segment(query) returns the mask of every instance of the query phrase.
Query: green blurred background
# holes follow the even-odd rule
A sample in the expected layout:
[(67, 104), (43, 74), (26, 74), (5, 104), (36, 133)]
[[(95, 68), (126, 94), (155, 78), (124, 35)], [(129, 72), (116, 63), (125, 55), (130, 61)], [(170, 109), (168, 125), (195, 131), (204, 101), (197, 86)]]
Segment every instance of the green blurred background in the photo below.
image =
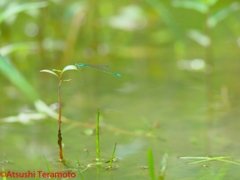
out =
[[(63, 141), (66, 145), (65, 156), (72, 164), (76, 164), (76, 154), (83, 164), (88, 164), (95, 155), (95, 143), (94, 128), (77, 122), (95, 124), (97, 108), (101, 109), (101, 124), (102, 128), (100, 136), (101, 156), (109, 160), (115, 142), (117, 142), (116, 156), (122, 159), (116, 163), (120, 168), (110, 174), (103, 170), (99, 179), (150, 179), (147, 169), (142, 172), (141, 166), (147, 165), (147, 148), (152, 148), (154, 157), (156, 174), (160, 168), (161, 158), (165, 152), (169, 152), (168, 168), (164, 179), (233, 179), (240, 176), (236, 169), (239, 165), (223, 162), (209, 162), (206, 168), (203, 164), (187, 165), (187, 161), (179, 160), (178, 156), (231, 156), (234, 162), (239, 162), (239, 109), (240, 43), (240, 20), (239, 2), (235, 0), (175, 0), (171, 1), (165, 0), (112, 1), (104, 0), (97, 1), (57, 0), (42, 1), (26, 0), (1, 0), (0, 5), (0, 121), (0, 160), (4, 160), (4, 152), (8, 159), (13, 161), (17, 166), (1, 164), (5, 169), (25, 172), (24, 170), (48, 170), (42, 154), (45, 155), (53, 171), (59, 171), (61, 164), (51, 160), (58, 159), (57, 138), (57, 120), (48, 106), (58, 101), (58, 79), (50, 74), (39, 72), (43, 69), (62, 69), (66, 66), (77, 63), (96, 64), (106, 64), (110, 66), (109, 72), (121, 74), (122, 78), (88, 68), (82, 68), (81, 72), (75, 71), (68, 71), (63, 75), (63, 79), (73, 79), (62, 84), (62, 115), (71, 121), (63, 123), (62, 131)], [(96, 179), (97, 175), (94, 168), (83, 172), (86, 179)], [(89, 156), (83, 150), (88, 148)], [(225, 174), (219, 178), (219, 173)]]

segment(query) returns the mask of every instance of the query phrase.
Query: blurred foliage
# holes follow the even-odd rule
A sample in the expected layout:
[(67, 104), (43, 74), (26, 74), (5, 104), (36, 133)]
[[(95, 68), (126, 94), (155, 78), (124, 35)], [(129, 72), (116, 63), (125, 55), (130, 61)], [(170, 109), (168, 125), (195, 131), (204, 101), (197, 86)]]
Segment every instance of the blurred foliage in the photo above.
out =
[[(54, 0), (44, 1), (14, 0), (10, 1), (2, 0), (0, 4), (0, 34), (1, 38), (0, 45), (0, 52), (3, 58), (2, 62), (7, 66), (6, 59), (14, 67), (18, 67), (14, 71), (20, 71), (26, 78), (24, 84), (15, 77), (3, 65), (0, 72), (5, 76), (1, 76), (1, 85), (10, 86), (8, 80), (33, 100), (37, 99), (35, 94), (37, 90), (48, 102), (52, 103), (52, 94), (42, 92), (43, 87), (51, 90), (52, 86), (51, 79), (46, 80), (47, 76), (40, 74), (39, 70), (52, 68), (61, 69), (66, 65), (78, 63), (101, 64), (107, 64), (112, 68), (110, 72), (118, 72), (124, 76), (117, 81), (113, 81), (109, 84), (98, 86), (110, 77), (102, 75), (103, 79), (98, 79), (99, 72), (83, 70), (79, 81), (83, 81), (80, 86), (92, 85), (87, 96), (92, 96), (97, 93), (108, 92), (112, 87), (119, 88), (119, 92), (129, 93), (138, 91), (141, 86), (146, 87), (155, 83), (183, 81), (188, 84), (195, 80), (200, 83), (204, 81), (205, 56), (198, 44), (203, 47), (211, 47), (214, 53), (223, 48), (230, 41), (232, 47), (237, 48), (238, 31), (239, 5), (237, 1), (197, 0), (178, 0), (168, 1), (148, 0), (139, 2), (123, 1), (113, 3), (107, 0), (97, 1), (70, 1)], [(213, 85), (214, 91), (219, 91), (222, 86), (237, 90), (235, 74), (224, 76), (225, 59), (228, 57), (224, 55), (232, 51), (226, 48), (226, 52), (222, 55), (215, 53), (212, 60), (218, 63), (213, 66), (222, 76), (215, 76)], [(212, 32), (210, 37), (204, 30), (206, 23)], [(35, 93), (29, 93), (29, 86), (25, 83), (32, 84)], [(80, 75), (73, 74), (73, 83)], [(226, 80), (231, 76), (231, 84)], [(7, 90), (3, 88), (2, 92), (7, 94)], [(224, 98), (229, 100), (228, 93)], [(96, 105), (90, 103), (94, 109)], [(26, 101), (19, 96), (22, 102)]]
[(38, 99), (39, 97), (38, 93), (36, 91), (27, 81), (17, 69), (13, 67), (10, 63), (7, 63), (7, 59), (3, 57), (0, 54), (0, 70), (3, 75), (9, 79), (9, 81), (19, 88), (28, 98), (34, 101)]
[[(0, 24), (4, 21), (6, 21), (10, 23), (10, 24), (14, 23), (15, 17), (18, 13), (19, 13), (33, 9), (46, 7), (47, 6), (47, 2), (42, 2), (30, 3), (20, 4), (19, 2), (15, 1), (11, 1), (10, 3), (5, 0), (2, 0), (1, 5), (4, 9), (1, 13), (0, 18)], [(10, 20), (8, 19), (13, 18)], [(6, 5), (7, 7), (4, 6)]]

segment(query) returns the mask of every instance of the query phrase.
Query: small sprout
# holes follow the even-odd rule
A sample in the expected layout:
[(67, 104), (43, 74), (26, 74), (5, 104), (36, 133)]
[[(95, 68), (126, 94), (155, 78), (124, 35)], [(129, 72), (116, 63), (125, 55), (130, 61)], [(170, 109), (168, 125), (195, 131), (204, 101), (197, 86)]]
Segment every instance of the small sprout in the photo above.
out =
[[(59, 81), (58, 92), (58, 106), (59, 110), (58, 127), (58, 140), (60, 159), (59, 161), (64, 162), (65, 162), (65, 161), (62, 149), (63, 149), (64, 145), (62, 144), (61, 129), (61, 92), (60, 94), (61, 90), (60, 89), (62, 82), (71, 81), (71, 79), (63, 80), (62, 79), (63, 72), (67, 71), (68, 70), (77, 70), (77, 67), (73, 65), (69, 65), (67, 66), (62, 70), (55, 69), (49, 70), (42, 70), (39, 72), (46, 72), (54, 75), (58, 77)], [(60, 73), (59, 74), (59, 75), (55, 73), (56, 72)]]

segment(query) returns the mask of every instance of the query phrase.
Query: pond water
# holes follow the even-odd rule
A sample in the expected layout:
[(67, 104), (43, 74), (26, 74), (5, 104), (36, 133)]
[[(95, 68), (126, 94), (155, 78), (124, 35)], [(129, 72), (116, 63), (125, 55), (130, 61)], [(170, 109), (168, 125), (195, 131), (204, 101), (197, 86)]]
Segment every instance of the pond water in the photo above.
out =
[[(214, 120), (212, 128), (208, 127), (208, 117), (206, 93), (201, 74), (195, 75), (201, 80), (172, 80), (175, 79), (149, 82), (141, 78), (123, 83), (128, 73), (120, 68), (117, 72), (122, 71), (122, 79), (97, 72), (93, 72), (96, 76), (94, 85), (90, 85), (91, 71), (84, 70), (79, 76), (75, 74), (72, 82), (65, 82), (62, 87), (62, 100), (63, 104), (62, 115), (74, 121), (95, 124), (97, 107), (101, 109), (100, 122), (100, 154), (103, 159), (110, 160), (115, 141), (117, 145), (115, 156), (120, 159), (112, 164), (119, 167), (114, 170), (106, 170), (101, 167), (91, 167), (83, 172), (83, 178), (88, 179), (150, 179), (148, 169), (141, 168), (148, 164), (147, 155), (147, 149), (151, 148), (153, 152), (156, 174), (160, 171), (163, 155), (168, 152), (166, 179), (211, 179), (217, 176), (220, 171), (226, 172), (225, 179), (228, 175), (230, 179), (238, 177), (237, 169), (238, 165), (219, 161), (204, 162), (190, 165), (187, 163), (195, 161), (180, 159), (179, 157), (231, 156), (228, 160), (237, 163), (239, 158), (238, 128), (239, 124), (237, 120), (239, 112), (237, 107), (227, 111), (221, 106), (223, 102), (219, 101), (219, 108), (214, 111)], [(6, 123), (1, 123), (1, 152), (6, 154), (7, 159), (14, 162), (7, 164), (2, 162), (1, 166), (5, 169), (17, 172), (38, 171), (49, 172), (44, 157), (45, 156), (52, 172), (63, 170), (72, 172), (73, 167), (77, 167), (77, 155), (82, 166), (94, 163), (96, 156), (96, 145), (95, 128), (71, 122), (62, 123), (62, 134), (64, 146), (64, 154), (70, 166), (63, 166), (61, 162), (57, 162), (59, 152), (57, 144), (57, 120), (49, 118), (31, 122), (30, 124)], [(41, 90), (43, 99), (50, 102), (57, 102), (57, 79), (45, 80), (45, 88)], [(75, 83), (74, 81), (83, 82), (85, 78), (85, 83)], [(4, 155), (2, 154), (2, 158), (4, 162)], [(77, 176), (80, 180), (79, 173)]]

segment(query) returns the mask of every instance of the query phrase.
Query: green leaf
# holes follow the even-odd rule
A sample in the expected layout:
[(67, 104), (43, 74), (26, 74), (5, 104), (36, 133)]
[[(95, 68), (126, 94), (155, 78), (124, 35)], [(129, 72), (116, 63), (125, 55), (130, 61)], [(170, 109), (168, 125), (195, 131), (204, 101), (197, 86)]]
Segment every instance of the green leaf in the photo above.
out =
[(37, 112), (46, 114), (47, 115), (55, 119), (58, 119), (58, 113), (56, 112), (48, 106), (42, 101), (40, 100), (38, 100), (34, 102), (35, 107), (37, 111)]
[(44, 1), (41, 2), (27, 3), (19, 5), (14, 7), (10, 7), (0, 14), (0, 24), (5, 20), (10, 17), (24, 11), (31, 10), (29, 9), (41, 8), (46, 7), (48, 4), (48, 2)]
[(37, 92), (19, 71), (14, 67), (13, 67), (11, 63), (10, 64), (7, 58), (0, 55), (0, 73), (1, 73), (14, 85), (18, 88), (30, 99), (34, 101), (40, 98)]
[(69, 70), (78, 70), (78, 68), (74, 65), (69, 65), (65, 67), (62, 71), (62, 73)]
[(212, 6), (218, 2), (218, 0), (202, 0), (200, 1), (204, 2), (209, 5)]
[(177, 23), (170, 12), (169, 11), (166, 7), (161, 1), (157, 0), (146, 0), (147, 3), (158, 13), (161, 18), (161, 20), (165, 23), (175, 36), (179, 39), (181, 39), (183, 35), (182, 36), (182, 31), (179, 27)]
[(42, 70), (39, 72), (44, 72), (52, 74), (58, 77), (59, 79), (59, 76), (54, 72), (50, 70)]
[(188, 37), (195, 41), (199, 44), (204, 47), (208, 47), (211, 43), (211, 41), (209, 37), (203, 34), (199, 31), (195, 30), (189, 30), (188, 33)]
[(200, 1), (188, 0), (176, 0), (174, 1), (173, 2), (173, 6), (178, 7), (186, 8), (195, 10), (201, 13), (206, 14), (208, 11), (208, 5), (205, 3)]
[(0, 48), (0, 54), (4, 56), (9, 54), (15, 51), (26, 50), (33, 49), (37, 49), (37, 43), (33, 42), (22, 42), (24, 43), (19, 43), (11, 44), (4, 46)]
[(0, 118), (0, 119), (2, 122), (13, 123), (17, 122), (25, 124), (27, 124), (34, 120), (38, 120), (45, 119), (49, 116), (47, 114), (39, 113), (20, 113), (16, 116), (11, 116), (3, 118)]
[(149, 171), (151, 179), (151, 180), (155, 180), (154, 171), (154, 164), (152, 152), (151, 148), (148, 149), (147, 157), (148, 157)]
[(224, 9), (219, 10), (219, 11), (212, 15), (211, 16), (208, 20), (207, 23), (210, 28), (212, 28), (216, 26), (219, 22), (227, 17), (232, 13), (238, 10), (239, 10), (239, 3), (237, 2), (235, 2), (229, 5), (229, 6), (224, 8)]

